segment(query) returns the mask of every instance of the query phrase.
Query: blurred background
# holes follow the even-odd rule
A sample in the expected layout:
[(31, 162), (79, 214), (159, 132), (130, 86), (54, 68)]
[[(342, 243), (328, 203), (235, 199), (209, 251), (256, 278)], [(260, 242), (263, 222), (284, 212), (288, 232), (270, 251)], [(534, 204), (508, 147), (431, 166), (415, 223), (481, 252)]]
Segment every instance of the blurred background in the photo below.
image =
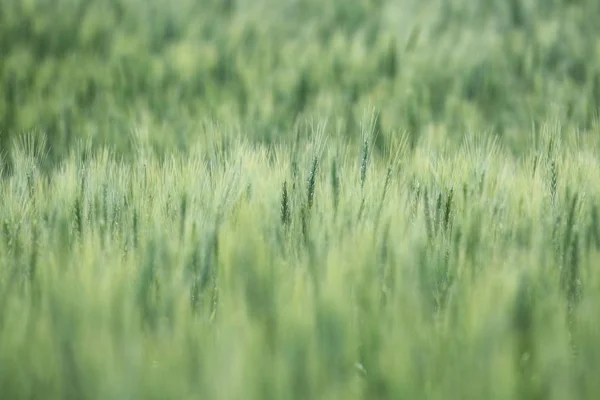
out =
[(369, 106), (380, 114), (380, 146), (396, 131), (408, 130), (414, 143), (423, 134), (458, 136), (470, 131), (498, 135), (515, 152), (523, 148), (536, 124), (553, 117), (567, 130), (594, 131), (600, 102), (600, 2), (593, 0), (335, 0), (322, 2), (318, 0), (3, 0), (0, 4), (0, 141), (3, 150), (17, 134), (34, 131), (47, 134), (50, 160), (61, 160), (75, 140), (89, 140), (92, 146), (108, 144), (124, 157), (132, 151), (131, 135), (137, 130), (147, 130), (152, 147), (159, 152), (169, 148), (185, 151), (193, 139), (202, 134), (201, 124), (210, 120), (236, 127), (249, 139), (264, 142), (284, 141), (292, 137), (292, 128), (302, 117), (327, 118), (329, 128), (347, 135), (350, 141), (361, 136), (357, 125)]

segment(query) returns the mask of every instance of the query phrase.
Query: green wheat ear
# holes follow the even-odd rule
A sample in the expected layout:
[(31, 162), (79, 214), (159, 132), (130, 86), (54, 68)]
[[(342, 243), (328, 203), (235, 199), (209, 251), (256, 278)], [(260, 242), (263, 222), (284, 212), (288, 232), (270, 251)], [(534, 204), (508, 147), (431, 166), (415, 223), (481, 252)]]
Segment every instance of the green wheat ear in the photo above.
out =
[(552, 204), (555, 205), (558, 200), (557, 198), (558, 186), (558, 167), (557, 162), (553, 160), (551, 163), (550, 170), (550, 196)]
[(426, 227), (427, 234), (429, 239), (432, 240), (434, 235), (433, 221), (430, 208), (429, 199), (429, 194), (428, 189), (429, 188), (425, 187), (423, 195), (423, 205)]
[(437, 235), (442, 226), (442, 203), (443, 201), (441, 192), (439, 192), (437, 198), (436, 202), (435, 217), (435, 235)]
[(289, 226), (291, 219), (291, 215), (290, 208), (288, 191), (287, 186), (287, 181), (284, 181), (282, 186), (281, 201), (281, 208), (280, 212), (282, 224), (285, 226)]
[(448, 232), (450, 229), (450, 219), (452, 207), (453, 198), (454, 190), (450, 189), (449, 193), (446, 200), (444, 215), (443, 222), (443, 227), (445, 232)]
[(363, 142), (361, 161), (360, 175), (361, 189), (364, 189), (364, 186), (366, 179), (368, 163), (369, 147), (368, 137), (365, 135)]
[(182, 239), (184, 238), (186, 222), (187, 221), (188, 203), (188, 197), (186, 193), (181, 194), (180, 215), (180, 223), (179, 230), (180, 238)]
[(589, 232), (588, 237), (589, 235), (589, 241), (594, 244), (596, 250), (600, 250), (600, 226), (598, 208), (597, 204), (593, 203), (591, 206), (591, 214)]
[(313, 159), (311, 168), (308, 180), (307, 195), (307, 211), (311, 211), (314, 201), (315, 190), (316, 180), (316, 175), (317, 171), (318, 161), (316, 156), (314, 156)]
[(331, 174), (332, 200), (333, 200), (334, 214), (337, 215), (340, 196), (340, 186), (338, 169), (336, 161), (332, 159)]

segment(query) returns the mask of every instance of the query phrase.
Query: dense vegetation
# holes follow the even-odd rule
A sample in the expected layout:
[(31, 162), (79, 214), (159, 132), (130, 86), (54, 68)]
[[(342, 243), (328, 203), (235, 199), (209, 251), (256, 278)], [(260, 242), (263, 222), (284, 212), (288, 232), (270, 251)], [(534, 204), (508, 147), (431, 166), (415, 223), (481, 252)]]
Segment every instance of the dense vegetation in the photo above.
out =
[(0, 2), (0, 226), (0, 398), (13, 399), (534, 399), (599, 397), (600, 267), (600, 23), (600, 2), (593, 0), (468, 1), (364, 0), (341, 1), (147, 0), (8, 0)]

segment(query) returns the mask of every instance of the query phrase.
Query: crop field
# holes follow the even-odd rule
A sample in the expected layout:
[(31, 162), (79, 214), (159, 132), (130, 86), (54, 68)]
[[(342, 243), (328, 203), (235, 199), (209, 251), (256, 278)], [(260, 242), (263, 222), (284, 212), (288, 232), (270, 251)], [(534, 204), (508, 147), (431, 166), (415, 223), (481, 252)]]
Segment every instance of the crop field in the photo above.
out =
[(600, 22), (600, 2), (594, 0), (184, 0), (0, 0), (0, 399), (7, 399), (158, 399), (271, 400), (353, 399), (600, 399)]

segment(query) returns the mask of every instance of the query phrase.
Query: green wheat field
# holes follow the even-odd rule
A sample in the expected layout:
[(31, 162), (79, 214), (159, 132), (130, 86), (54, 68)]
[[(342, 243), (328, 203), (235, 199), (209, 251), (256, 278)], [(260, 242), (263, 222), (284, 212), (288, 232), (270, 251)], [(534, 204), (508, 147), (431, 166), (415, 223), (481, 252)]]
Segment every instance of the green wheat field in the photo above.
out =
[(0, 9), (0, 399), (149, 399), (271, 400), (434, 399), (600, 399), (600, 3), (596, 0), (59, 0), (1, 0)]

